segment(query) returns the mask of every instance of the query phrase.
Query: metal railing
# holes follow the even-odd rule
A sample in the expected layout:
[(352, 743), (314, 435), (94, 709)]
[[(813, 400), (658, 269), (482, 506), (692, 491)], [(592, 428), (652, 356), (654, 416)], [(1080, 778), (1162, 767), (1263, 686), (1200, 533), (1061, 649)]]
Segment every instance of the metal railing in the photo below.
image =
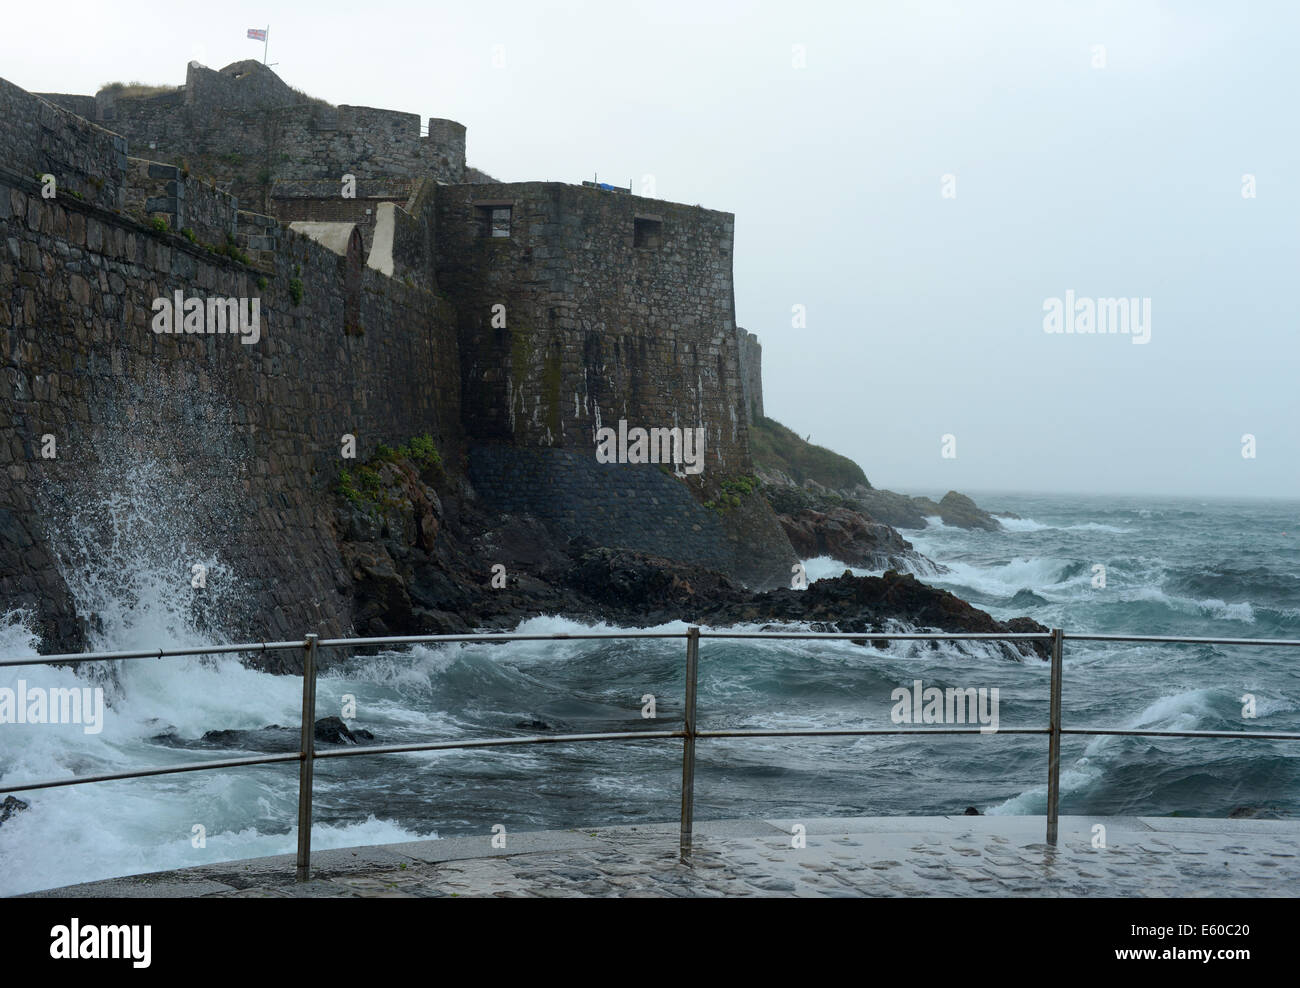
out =
[[(1064, 640), (1154, 643), (1300, 647), (1300, 640), (1092, 634), (1066, 634), (1059, 628), (1047, 633), (984, 633), (770, 632), (703, 631), (691, 626), (686, 632), (632, 632), (557, 634), (484, 634), (408, 636), (322, 640), (312, 633), (299, 642), (278, 642), (11, 658), (0, 660), (0, 667), (57, 664), (223, 654), (260, 654), (301, 649), (303, 654), (301, 736), (299, 752), (217, 760), (11, 785), (0, 784), (0, 792), (9, 793), (136, 778), (296, 761), (300, 763), (296, 876), (300, 882), (309, 879), (314, 765), (319, 759), (463, 749), (608, 741), (683, 740), (680, 846), (681, 858), (688, 859), (692, 849), (694, 809), (695, 744), (701, 738), (847, 737), (906, 735), (953, 735), (990, 733), (984, 727), (700, 730), (696, 705), (700, 639), (900, 641), (990, 641), (1044, 643), (1050, 647), (1049, 726), (997, 728), (998, 735), (1048, 735), (1047, 843), (1057, 844), (1059, 815), (1060, 747), (1063, 735), (1300, 740), (1300, 732), (1198, 731), (1063, 727), (1061, 714), (1063, 647)], [(317, 656), (319, 649), (454, 643), (503, 643), (521, 641), (676, 639), (686, 640), (685, 700), (682, 729), (494, 738), (363, 747), (315, 751)]]

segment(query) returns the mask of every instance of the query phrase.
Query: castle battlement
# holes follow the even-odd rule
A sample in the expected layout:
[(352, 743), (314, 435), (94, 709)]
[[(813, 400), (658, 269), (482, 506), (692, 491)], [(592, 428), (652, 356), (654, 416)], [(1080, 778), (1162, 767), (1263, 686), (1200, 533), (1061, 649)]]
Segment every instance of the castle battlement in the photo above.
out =
[(37, 94), (120, 135), (142, 157), (182, 164), (262, 212), (270, 212), (270, 191), (276, 181), (313, 179), (339, 181), (346, 174), (369, 180), (428, 176), (439, 182), (458, 183), (465, 180), (465, 126), (455, 121), (430, 117), (425, 130), (419, 114), (360, 106), (332, 105), (296, 91), (260, 62), (248, 60), (215, 71), (191, 61), (183, 86), (137, 88), (109, 86), (90, 97), (66, 94)]

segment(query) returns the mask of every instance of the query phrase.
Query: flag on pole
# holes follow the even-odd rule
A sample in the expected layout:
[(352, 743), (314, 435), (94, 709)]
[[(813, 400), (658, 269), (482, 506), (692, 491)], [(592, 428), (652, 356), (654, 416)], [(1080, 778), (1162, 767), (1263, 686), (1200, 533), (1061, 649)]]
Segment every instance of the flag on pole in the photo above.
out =
[(267, 34), (265, 29), (248, 29), (247, 36), (249, 39), (266, 41)]

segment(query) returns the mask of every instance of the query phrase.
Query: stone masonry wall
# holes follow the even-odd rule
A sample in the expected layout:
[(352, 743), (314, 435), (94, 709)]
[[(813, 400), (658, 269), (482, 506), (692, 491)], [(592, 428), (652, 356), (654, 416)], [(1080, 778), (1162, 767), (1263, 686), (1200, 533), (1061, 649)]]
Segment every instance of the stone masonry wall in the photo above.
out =
[(736, 333), (739, 351), (740, 376), (746, 422), (751, 425), (757, 420), (764, 417), (761, 365), (762, 349), (757, 336), (737, 326)]
[[(362, 233), (367, 256), (372, 246), (379, 205), (384, 202), (391, 202), (406, 206), (422, 180), (415, 179), (379, 180), (357, 179), (352, 197), (344, 198), (342, 184), (339, 179), (307, 180), (279, 180), (273, 184), (270, 194), (270, 213), (285, 224), (298, 221), (335, 222), (353, 222)], [(432, 269), (425, 259), (424, 265)]]
[[(721, 212), (551, 182), (514, 184), (441, 186), (436, 190), (437, 281), (457, 306), (463, 362), (462, 396), (467, 433), (476, 440), (509, 439), (520, 445), (562, 446), (594, 452), (596, 429), (626, 419), (630, 426), (706, 428), (706, 471), (749, 472), (748, 437), (741, 390), (731, 279), (733, 216)], [(503, 204), (512, 207), (510, 237), (486, 235), (487, 209)], [(505, 305), (505, 326), (494, 325), (493, 305)], [(636, 246), (638, 219), (644, 224), (642, 236), (660, 245)]]
[(169, 229), (179, 232), (189, 230), (200, 243), (222, 246), (238, 232), (238, 203), (236, 199), (204, 182), (187, 180), (180, 167), (129, 157), (126, 210), (141, 217), (165, 217)]
[(54, 174), (59, 189), (66, 195), (109, 209), (121, 209), (125, 199), (125, 179), (127, 168), (127, 144), (124, 139), (0, 79), (0, 165), (25, 180), (44, 174)]
[(584, 536), (600, 545), (637, 551), (713, 569), (757, 590), (787, 585), (791, 565), (798, 560), (766, 501), (751, 502), (744, 510), (717, 511), (700, 504), (682, 481), (655, 466), (635, 464), (602, 464), (583, 452), (556, 448), (525, 448), (498, 444), (473, 447), (469, 453), (470, 480), (488, 505), (501, 512), (532, 515), (565, 537)]
[[(329, 506), (341, 466), (341, 436), (356, 436), (358, 461), (389, 444), (428, 432), (454, 458), (461, 447), (457, 337), (451, 307), (437, 297), (368, 269), (349, 279), (345, 259), (285, 230), (264, 267), (245, 266), (95, 203), (65, 195), (43, 200), (30, 168), (28, 144), (0, 142), (0, 603), (35, 611), (47, 650), (84, 645), (65, 574), (93, 543), (105, 564), (117, 553), (172, 552), (155, 567), (176, 580), (176, 595), (189, 595), (188, 561), (213, 561), (206, 593), (221, 604), (221, 627), (257, 638), (298, 638), (308, 630), (344, 633), (350, 620)], [(152, 301), (180, 290), (187, 296), (260, 299), (260, 340), (248, 346), (236, 335), (159, 335), (151, 330)], [(7, 130), (44, 127), (43, 164), (69, 161), (94, 174), (81, 149), (99, 146), (111, 176), (120, 164), (115, 138), (74, 119), (50, 127), (52, 106), (0, 81)], [(115, 516), (117, 528), (88, 531), (81, 514), (99, 521)], [(344, 333), (348, 310), (359, 311), (360, 334)], [(56, 456), (47, 459), (48, 435), (56, 441)], [(123, 564), (120, 578), (140, 569)]]
[[(431, 117), (428, 137), (422, 137), (420, 115), (367, 107), (327, 104), (295, 92), (259, 62), (243, 62), (215, 71), (191, 62), (184, 88), (145, 96), (119, 95), (108, 89), (96, 95), (96, 122), (123, 136), (137, 155), (177, 165), (187, 163), (191, 173), (225, 187), (247, 206), (270, 213), (269, 190), (275, 179), (327, 179), (339, 182), (345, 173), (364, 179), (431, 176), (444, 183), (465, 181), (465, 127), (457, 122)], [(63, 105), (85, 107), (84, 97), (58, 96)]]

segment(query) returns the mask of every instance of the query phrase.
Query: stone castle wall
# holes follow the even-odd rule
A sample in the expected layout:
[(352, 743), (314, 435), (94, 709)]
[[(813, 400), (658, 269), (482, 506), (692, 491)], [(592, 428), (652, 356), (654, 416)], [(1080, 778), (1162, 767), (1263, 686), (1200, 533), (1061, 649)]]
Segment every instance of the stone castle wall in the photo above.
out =
[(512, 514), (528, 513), (565, 537), (586, 537), (599, 545), (632, 550), (713, 569), (758, 590), (787, 586), (791, 565), (798, 560), (766, 501), (751, 502), (745, 509), (721, 512), (702, 505), (682, 481), (656, 466), (598, 462), (585, 452), (559, 448), (533, 448), (495, 444), (472, 447), (469, 457), (470, 480), (493, 509)]
[[(328, 507), (341, 467), (341, 436), (356, 436), (358, 461), (369, 457), (380, 442), (395, 444), (427, 431), (453, 460), (461, 448), (458, 346), (451, 307), (438, 297), (369, 269), (347, 276), (347, 259), (282, 229), (265, 266), (247, 266), (97, 203), (65, 194), (45, 200), (32, 173), (42, 167), (59, 177), (61, 190), (96, 173), (87, 149), (97, 149), (113, 182), (126, 173), (120, 138), (0, 81), (6, 132), (43, 136), (41, 143), (0, 141), (0, 529), (0, 598), (7, 607), (31, 607), (49, 647), (82, 645), (71, 599), (55, 556), (67, 548), (67, 521), (108, 491), (129, 491), (147, 508), (158, 492), (131, 487), (139, 470), (168, 480), (168, 501), (156, 506), (158, 525), (175, 525), (192, 553), (224, 564), (208, 583), (224, 580), (241, 613), (221, 616), (231, 630), (257, 638), (296, 638), (309, 629), (342, 634), (349, 626), (349, 606)], [(259, 299), (261, 340), (248, 346), (236, 335), (158, 335), (151, 330), (152, 301), (180, 290), (187, 296)], [(348, 311), (359, 312), (360, 334), (344, 332)], [(57, 441), (54, 459), (41, 455), (47, 434)], [(188, 575), (177, 568), (177, 593), (188, 592)]]
[(353, 222), (361, 231), (368, 256), (372, 244), (380, 203), (391, 202), (405, 207), (428, 179), (358, 179), (350, 197), (343, 198), (341, 181), (337, 178), (281, 180), (274, 183), (270, 192), (270, 213), (285, 224), (296, 221)]
[[(339, 183), (345, 173), (361, 179), (431, 176), (446, 183), (465, 181), (465, 127), (455, 121), (431, 118), (428, 136), (421, 136), (421, 117), (416, 114), (359, 106), (333, 106), (297, 93), (257, 61), (246, 61), (215, 71), (190, 62), (185, 87), (162, 93), (132, 96), (105, 89), (96, 95), (93, 121), (124, 137), (137, 156), (174, 164), (187, 164), (192, 173), (226, 187), (241, 201), (268, 213), (270, 185), (278, 179), (328, 179)], [(76, 112), (89, 108), (85, 97), (50, 94), (61, 105)]]
[(121, 137), (32, 95), (0, 78), (0, 165), (25, 181), (44, 174), (53, 174), (63, 194), (108, 209), (122, 209), (126, 197), (127, 142)]
[[(706, 428), (706, 470), (729, 474), (749, 471), (748, 436), (743, 410), (731, 277), (733, 222), (732, 214), (551, 182), (515, 184), (442, 186), (436, 190), (437, 280), (457, 306), (463, 362), (462, 400), (477, 439), (594, 450), (596, 429), (625, 419), (632, 426)], [(486, 229), (490, 209), (511, 208), (510, 236), (495, 237)], [(637, 223), (650, 244), (638, 247)]]
[(764, 417), (761, 365), (762, 350), (756, 335), (738, 327), (736, 331), (739, 354), (740, 377), (746, 423), (751, 424)]
[[(489, 176), (464, 171), (464, 127), (435, 119), (423, 139), (416, 116), (307, 102), (270, 73), (242, 62), (235, 74), (192, 66), (186, 87), (147, 98), (101, 92), (95, 111), (137, 136), (131, 142), (86, 120), (80, 97), (60, 97), (67, 109), (0, 82), (0, 604), (35, 610), (47, 648), (79, 649), (89, 606), (69, 594), (65, 556), (75, 505), (155, 486), (175, 502), (176, 545), (218, 561), (232, 611), (219, 618), (230, 634), (268, 639), (348, 632), (351, 583), (341, 564), (332, 521), (343, 434), (356, 436), (358, 458), (429, 432), (453, 466), (467, 450), (485, 502), (507, 511), (530, 511), (565, 533), (711, 565), (754, 585), (770, 585), (787, 571), (791, 550), (767, 504), (721, 515), (694, 502), (689, 487), (650, 465), (597, 470), (594, 433), (602, 425), (706, 429), (705, 471), (712, 481), (751, 471), (747, 423), (761, 400), (755, 345), (735, 325), (731, 275), (733, 217), (726, 213), (557, 183), (439, 184)], [(257, 211), (270, 185), (252, 203), (203, 181), (203, 164), (227, 162), (236, 187), (252, 162), (271, 161), (310, 160), (318, 173), (291, 172), (284, 208), (349, 171), (358, 177), (358, 200), (322, 196), (306, 217), (314, 240)], [(151, 330), (152, 302), (182, 294), (259, 300), (262, 338), (250, 346), (231, 335), (157, 335)], [(490, 209), (510, 207), (509, 237), (489, 237)], [(60, 194), (44, 200), (36, 175), (55, 174)], [(46, 435), (59, 444), (56, 458), (41, 455)], [(183, 593), (188, 572), (169, 561)], [(134, 542), (167, 544), (154, 530)], [(374, 211), (363, 224), (355, 212), (366, 201)], [(504, 305), (504, 325), (493, 325), (496, 305)]]

